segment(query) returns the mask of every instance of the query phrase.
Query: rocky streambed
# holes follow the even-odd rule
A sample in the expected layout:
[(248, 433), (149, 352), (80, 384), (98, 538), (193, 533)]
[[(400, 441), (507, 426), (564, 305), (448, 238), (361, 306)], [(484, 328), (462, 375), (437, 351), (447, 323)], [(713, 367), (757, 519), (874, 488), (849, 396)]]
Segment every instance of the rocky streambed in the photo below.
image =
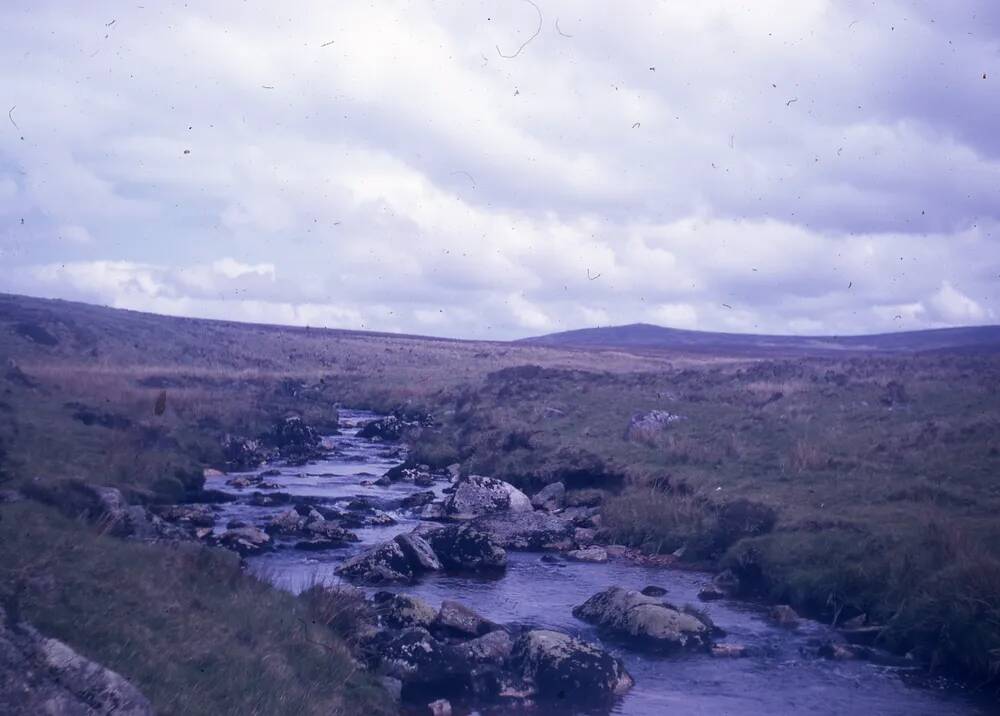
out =
[(341, 434), (327, 438), (309, 455), (247, 471), (209, 476), (205, 488), (235, 495), (236, 501), (184, 508), (162, 517), (245, 554), (249, 569), (284, 589), (299, 592), (319, 584), (342, 590), (361, 590), (379, 616), (361, 646), (369, 667), (387, 675), (386, 683), (401, 690), (403, 709), (415, 713), (516, 713), (532, 707), (536, 713), (649, 714), (767, 714), (784, 713), (975, 714), (988, 712), (949, 681), (929, 681), (916, 666), (870, 649), (848, 645), (839, 632), (789, 613), (727, 598), (724, 583), (708, 575), (639, 564), (622, 548), (593, 544), (596, 508), (567, 501), (558, 486), (530, 498), (502, 481), (401, 468), (406, 455), (396, 443), (376, 439), (379, 432), (392, 438), (393, 420), (365, 428), (380, 416), (360, 411), (341, 411)]

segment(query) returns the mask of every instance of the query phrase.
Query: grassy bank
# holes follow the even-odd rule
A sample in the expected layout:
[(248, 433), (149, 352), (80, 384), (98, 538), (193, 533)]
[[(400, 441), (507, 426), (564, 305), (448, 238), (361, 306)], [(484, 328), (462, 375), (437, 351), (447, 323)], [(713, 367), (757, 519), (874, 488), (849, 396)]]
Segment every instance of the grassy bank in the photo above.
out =
[[(474, 388), (458, 390), (437, 410), (448, 417), (442, 432), (422, 438), (416, 459), (459, 458), (468, 471), (499, 476), (531, 489), (558, 478), (578, 488), (607, 487), (603, 516), (607, 539), (661, 554), (682, 550), (683, 559), (717, 568), (731, 566), (742, 575), (747, 592), (787, 603), (831, 623), (866, 614), (869, 623), (887, 626), (882, 644), (904, 651), (914, 649), (932, 665), (972, 674), (979, 680), (997, 679), (1000, 664), (1000, 567), (994, 549), (1000, 542), (1000, 395), (1000, 362), (992, 357), (933, 355), (923, 357), (780, 360), (680, 366), (625, 374), (530, 368), (499, 370)], [(631, 416), (656, 408), (680, 416), (661, 430), (625, 436)]]
[(8, 611), (28, 620), (45, 634), (63, 640), (88, 657), (125, 675), (150, 699), (158, 714), (368, 714), (391, 713), (382, 693), (354, 666), (347, 648), (330, 630), (318, 625), (318, 616), (305, 601), (274, 589), (244, 574), (234, 553), (192, 545), (152, 545), (126, 542), (98, 534), (91, 528), (32, 502), (0, 506), (0, 595)]

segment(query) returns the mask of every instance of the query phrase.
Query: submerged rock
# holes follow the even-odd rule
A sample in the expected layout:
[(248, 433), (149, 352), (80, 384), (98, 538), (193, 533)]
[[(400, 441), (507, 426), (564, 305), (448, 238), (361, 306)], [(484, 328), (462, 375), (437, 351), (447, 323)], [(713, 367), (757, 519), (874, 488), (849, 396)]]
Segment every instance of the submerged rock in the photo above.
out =
[(639, 592), (618, 587), (612, 587), (591, 597), (585, 603), (574, 608), (572, 612), (575, 617), (598, 625), (619, 636), (634, 640), (643, 646), (667, 649), (684, 648), (702, 648), (710, 645), (710, 626), (694, 615), (678, 610), (653, 597), (647, 596)]
[(548, 630), (531, 630), (519, 637), (514, 646), (511, 658), (511, 668), (537, 698), (569, 702), (583, 702), (623, 694), (635, 683), (620, 661), (597, 647), (562, 633)]
[(531, 512), (533, 508), (529, 499), (525, 494), (512, 485), (499, 479), (474, 475), (458, 483), (455, 490), (444, 503), (446, 513), (457, 518), (472, 518), (483, 515), (505, 512)]

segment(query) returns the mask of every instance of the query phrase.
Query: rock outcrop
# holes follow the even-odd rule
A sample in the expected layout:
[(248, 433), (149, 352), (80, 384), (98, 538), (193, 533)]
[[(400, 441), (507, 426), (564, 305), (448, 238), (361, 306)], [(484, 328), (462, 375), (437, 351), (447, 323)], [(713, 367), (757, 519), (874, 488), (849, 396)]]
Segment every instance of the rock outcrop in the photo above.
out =
[(149, 702), (141, 692), (121, 675), (82, 656), (61, 641), (43, 636), (26, 623), (11, 623), (5, 611), (0, 608), (0, 714), (50, 714), (56, 716), (152, 716), (153, 710)]

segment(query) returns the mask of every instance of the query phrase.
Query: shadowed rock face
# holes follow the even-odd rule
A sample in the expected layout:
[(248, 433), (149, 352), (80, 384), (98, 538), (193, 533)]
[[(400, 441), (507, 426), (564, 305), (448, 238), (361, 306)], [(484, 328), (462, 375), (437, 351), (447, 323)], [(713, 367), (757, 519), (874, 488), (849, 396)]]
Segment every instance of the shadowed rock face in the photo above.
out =
[(0, 608), (0, 714), (49, 714), (53, 716), (93, 716), (97, 715), (132, 716), (152, 716), (153, 710), (147, 699), (129, 682), (117, 673), (83, 657), (59, 640), (44, 637), (26, 623), (10, 624), (4, 610)]
[(591, 597), (583, 604), (573, 609), (573, 615), (578, 618), (601, 626), (618, 636), (634, 640), (641, 645), (668, 649), (683, 648), (702, 648), (710, 645), (710, 627), (697, 617), (674, 608), (653, 597), (645, 595), (637, 591), (612, 587)]

